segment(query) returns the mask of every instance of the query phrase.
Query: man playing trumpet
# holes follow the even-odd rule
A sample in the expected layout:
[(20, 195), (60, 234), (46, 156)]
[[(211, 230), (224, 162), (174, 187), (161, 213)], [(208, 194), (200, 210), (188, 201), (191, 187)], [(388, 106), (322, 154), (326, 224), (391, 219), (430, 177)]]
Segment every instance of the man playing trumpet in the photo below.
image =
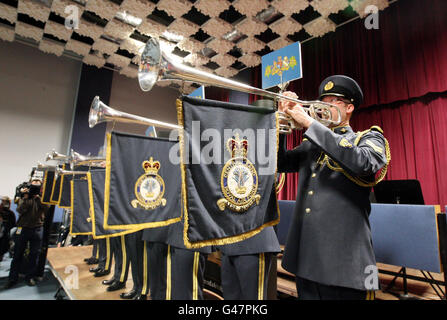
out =
[[(338, 108), (331, 108), (332, 119), (338, 119), (338, 109), (341, 116), (340, 125), (326, 127), (308, 115), (300, 104), (285, 100), (279, 102), (279, 111), (288, 114), (297, 126), (305, 130), (303, 142), (294, 150), (286, 150), (284, 136), (281, 135), (278, 154), (278, 172), (299, 172), (299, 183), (293, 221), (290, 227), (282, 265), (286, 270), (295, 274), (298, 297), (302, 299), (372, 299), (378, 287), (377, 268), (372, 244), (369, 217), (371, 209), (369, 197), (371, 188), (383, 178), (390, 158), (388, 144), (379, 127), (375, 126), (366, 131), (355, 133), (349, 125), (353, 111), (362, 103), (363, 95), (361, 88), (354, 80), (346, 76), (334, 75), (324, 80), (319, 87), (319, 96), (322, 101), (334, 104)], [(286, 96), (298, 98), (293, 92), (284, 92)], [(380, 170), (380, 176), (375, 178)]]

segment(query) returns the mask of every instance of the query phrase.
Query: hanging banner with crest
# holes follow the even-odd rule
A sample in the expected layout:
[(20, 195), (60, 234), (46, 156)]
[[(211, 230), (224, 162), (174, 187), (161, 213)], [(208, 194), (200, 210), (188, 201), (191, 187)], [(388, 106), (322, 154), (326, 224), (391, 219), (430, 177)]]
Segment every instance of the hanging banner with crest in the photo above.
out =
[(55, 171), (46, 169), (44, 173), (43, 185), (42, 190), (42, 198), (41, 202), (44, 204), (50, 205), (54, 204), (51, 201), (51, 194), (53, 189), (53, 185), (55, 181)]
[(107, 135), (107, 149), (104, 206), (104, 229), (138, 229), (165, 226), (180, 221), (181, 216), (180, 185), (180, 167), (169, 160), (170, 151), (179, 141), (113, 132)]
[(184, 129), (180, 131), (180, 141), (182, 180), (182, 197), (184, 208), (184, 243), (187, 248), (198, 248), (210, 245), (222, 245), (241, 241), (255, 235), (268, 226), (276, 225), (279, 221), (279, 211), (275, 192), (276, 184), (276, 170), (278, 135), (278, 122), (275, 110), (271, 109), (186, 97), (177, 101), (178, 122)]
[(105, 177), (106, 174), (105, 169), (93, 169), (87, 173), (88, 185), (89, 193), (90, 211), (92, 222), (92, 238), (97, 239), (119, 236), (134, 232), (136, 231), (132, 229), (126, 230), (113, 230), (115, 229), (105, 230), (104, 227), (104, 199)]
[(88, 235), (92, 234), (92, 226), (90, 212), (89, 192), (88, 187), (88, 182), (86, 176), (81, 178), (75, 178), (71, 180), (71, 202), (70, 231), (69, 231), (71, 235)]

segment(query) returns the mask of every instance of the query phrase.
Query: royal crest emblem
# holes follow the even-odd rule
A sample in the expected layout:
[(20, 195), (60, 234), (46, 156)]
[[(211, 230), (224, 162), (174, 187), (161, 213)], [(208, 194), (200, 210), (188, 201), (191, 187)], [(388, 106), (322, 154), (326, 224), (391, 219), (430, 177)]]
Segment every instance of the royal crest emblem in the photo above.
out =
[(218, 208), (222, 211), (227, 207), (233, 211), (240, 212), (245, 211), (255, 203), (259, 204), (261, 196), (257, 194), (258, 184), (258, 178), (256, 170), (253, 164), (247, 159), (248, 145), (248, 141), (245, 139), (240, 139), (238, 133), (236, 136), (228, 140), (226, 146), (232, 157), (231, 159), (227, 161), (222, 170), (221, 177), (221, 190), (224, 197), (217, 201)]
[(160, 166), (160, 161), (154, 161), (152, 157), (150, 157), (149, 161), (145, 160), (142, 164), (143, 170), (146, 172), (137, 179), (135, 186), (135, 191), (136, 199), (132, 200), (131, 203), (132, 207), (136, 208), (139, 207), (147, 210), (151, 210), (156, 208), (161, 205), (164, 206), (166, 205), (166, 200), (163, 196), (165, 191), (165, 186), (164, 181), (158, 173)]

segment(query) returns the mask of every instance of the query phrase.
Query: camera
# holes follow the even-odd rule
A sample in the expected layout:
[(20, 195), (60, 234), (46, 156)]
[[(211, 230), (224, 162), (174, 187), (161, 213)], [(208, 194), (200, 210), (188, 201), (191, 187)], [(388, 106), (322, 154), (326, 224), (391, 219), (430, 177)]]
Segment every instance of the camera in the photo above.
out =
[(24, 182), (22, 183), (16, 187), (15, 195), (14, 199), (23, 198), (25, 194), (28, 194), (28, 192), (22, 192), (21, 190), (25, 188), (27, 188), (29, 189), (31, 185), (29, 182)]
[[(34, 185), (28, 182), (24, 182), (22, 183), (16, 187), (15, 199), (19, 199), (23, 198), (27, 193), (29, 197), (32, 197), (36, 195), (39, 195), (40, 193), (41, 186)], [(22, 192), (22, 189), (26, 189), (25, 188), (29, 190), (25, 192)]]

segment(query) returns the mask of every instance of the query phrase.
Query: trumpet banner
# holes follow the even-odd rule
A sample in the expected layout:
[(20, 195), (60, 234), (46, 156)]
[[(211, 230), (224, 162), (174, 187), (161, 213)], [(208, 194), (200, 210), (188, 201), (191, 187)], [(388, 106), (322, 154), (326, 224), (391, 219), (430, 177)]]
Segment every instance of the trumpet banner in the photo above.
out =
[(46, 170), (44, 174), (43, 184), (42, 195), (42, 201), (41, 201), (43, 204), (52, 205), (51, 198), (51, 194), (53, 189), (53, 185), (55, 180), (55, 172), (50, 170)]
[(276, 225), (279, 221), (279, 209), (275, 191), (276, 185), (276, 170), (278, 139), (278, 121), (275, 110), (195, 98), (185, 97), (177, 101), (178, 124), (184, 128), (180, 132), (181, 165), (182, 173), (182, 194), (184, 209), (184, 243), (187, 248), (199, 248), (210, 245), (224, 245), (244, 240), (255, 235), (268, 226)]
[(105, 179), (106, 174), (105, 169), (94, 169), (87, 173), (88, 185), (89, 193), (90, 211), (92, 222), (92, 235), (94, 239), (98, 239), (110, 237), (119, 236), (129, 233), (134, 232), (134, 230), (105, 230), (103, 225), (104, 223), (104, 201)]
[(180, 197), (181, 189), (180, 168), (178, 164), (173, 164), (169, 156), (171, 148), (176, 148), (178, 141), (113, 132), (107, 135), (107, 147), (104, 205), (104, 230), (115, 229), (121, 230), (129, 229), (156, 228), (180, 221), (181, 217), (181, 202)]
[[(71, 207), (71, 183), (72, 179), (76, 176), (79, 178), (86, 175), (82, 174), (63, 174), (62, 182), (58, 206), (61, 208), (66, 209), (70, 209)], [(74, 171), (88, 171), (90, 168), (87, 166), (75, 166), (73, 170)]]
[(88, 186), (88, 182), (86, 176), (81, 178), (75, 178), (71, 180), (71, 201), (70, 234), (73, 235), (88, 235), (92, 234), (92, 226), (90, 212), (89, 191)]

